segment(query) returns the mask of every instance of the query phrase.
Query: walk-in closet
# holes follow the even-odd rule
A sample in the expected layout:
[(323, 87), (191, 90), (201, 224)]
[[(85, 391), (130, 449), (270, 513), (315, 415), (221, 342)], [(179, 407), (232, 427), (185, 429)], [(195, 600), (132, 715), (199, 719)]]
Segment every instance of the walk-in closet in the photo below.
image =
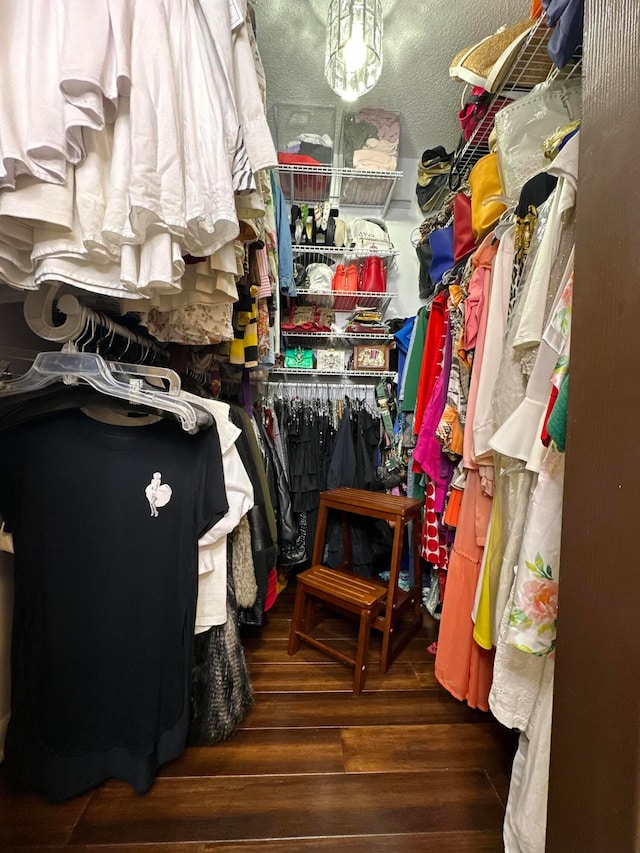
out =
[(636, 399), (631, 348), (636, 336), (635, 258), (640, 12), (633, 0), (450, 0), (58, 0), (6, 0), (0, 39), (0, 849), (9, 853), (365, 853), (638, 853), (638, 650), (632, 634), (639, 595), (634, 566)]

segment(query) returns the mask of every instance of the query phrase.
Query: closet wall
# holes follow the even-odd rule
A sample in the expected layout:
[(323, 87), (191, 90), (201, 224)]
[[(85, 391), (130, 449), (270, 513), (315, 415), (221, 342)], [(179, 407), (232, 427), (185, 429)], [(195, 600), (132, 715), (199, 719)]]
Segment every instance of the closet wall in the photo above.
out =
[[(399, 252), (389, 272), (387, 286), (388, 292), (398, 292), (398, 298), (391, 300), (385, 317), (407, 317), (415, 314), (420, 305), (418, 290), (419, 265), (416, 253), (411, 241), (414, 229), (418, 227), (424, 218), (415, 200), (416, 158), (399, 158), (398, 169), (403, 172), (403, 177), (396, 186), (395, 196), (397, 200), (392, 202), (386, 217), (386, 221), (391, 241)], [(366, 216), (371, 212), (362, 208), (362, 215)], [(348, 216), (359, 215), (348, 209)]]
[(640, 848), (640, 647), (637, 629), (640, 595), (637, 551), (640, 399), (635, 371), (640, 303), (637, 238), (639, 228), (637, 142), (640, 129), (640, 68), (636, 51), (640, 36), (640, 7), (636, 0), (586, 1), (585, 11), (584, 83), (576, 253), (576, 293), (573, 313), (570, 393), (562, 545), (562, 568), (552, 742), (547, 850), (551, 853), (582, 850), (603, 853), (636, 853)]

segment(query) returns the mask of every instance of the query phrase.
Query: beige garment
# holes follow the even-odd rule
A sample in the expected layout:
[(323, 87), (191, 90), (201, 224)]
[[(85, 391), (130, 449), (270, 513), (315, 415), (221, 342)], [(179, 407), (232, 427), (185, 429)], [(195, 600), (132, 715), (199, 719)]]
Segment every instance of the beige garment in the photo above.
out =
[(239, 220), (255, 219), (264, 217), (265, 211), (265, 206), (263, 198), (261, 194), (257, 189), (252, 191), (235, 195), (235, 200), (236, 212)]
[(380, 171), (394, 171), (397, 164), (397, 157), (382, 150), (378, 150), (369, 148), (365, 148), (354, 151), (353, 157), (353, 164), (356, 169), (364, 169)]
[(122, 306), (123, 310), (147, 312), (152, 308), (165, 312), (181, 309), (193, 304), (216, 305), (236, 302), (238, 297), (235, 276), (225, 273), (218, 273), (214, 275), (198, 274), (193, 265), (188, 267), (181, 281), (183, 286), (182, 291), (171, 294), (156, 293), (151, 296), (149, 300), (142, 302), (138, 300), (122, 300)]
[(236, 276), (240, 276), (243, 272), (242, 267), (239, 268), (238, 261), (238, 253), (236, 247), (236, 241), (231, 241), (224, 245), (215, 253), (207, 258), (211, 271), (217, 271), (230, 273)]
[(391, 141), (383, 139), (373, 138), (368, 138), (363, 146), (368, 149), (373, 149), (393, 155), (397, 154), (398, 149), (398, 145), (397, 141)]
[(163, 312), (153, 307), (148, 313), (140, 313), (140, 321), (158, 341), (179, 343), (189, 345), (201, 345), (216, 344), (222, 341), (231, 341), (234, 337), (232, 322), (232, 303), (225, 303), (210, 305), (196, 303), (167, 312)]
[(238, 298), (235, 273), (214, 270), (208, 259), (196, 265), (188, 265), (182, 280), (183, 288), (185, 292), (193, 291), (202, 295), (207, 294), (211, 296), (211, 302), (236, 302)]
[(153, 308), (163, 312), (175, 311), (195, 304), (208, 305), (216, 305), (235, 302), (238, 298), (236, 282), (236, 271), (222, 271), (219, 267), (223, 265), (237, 267), (236, 255), (234, 244), (230, 243), (223, 256), (217, 253), (196, 264), (186, 264), (183, 275), (180, 280), (181, 290), (170, 293), (159, 292), (151, 293), (149, 299), (142, 302), (137, 299), (127, 299), (121, 300), (122, 311), (142, 311), (146, 313)]
[(238, 526), (231, 537), (233, 546), (233, 557), (232, 568), (236, 595), (238, 607), (249, 608), (255, 604), (257, 593), (257, 586), (252, 554), (250, 525), (246, 514), (240, 521)]

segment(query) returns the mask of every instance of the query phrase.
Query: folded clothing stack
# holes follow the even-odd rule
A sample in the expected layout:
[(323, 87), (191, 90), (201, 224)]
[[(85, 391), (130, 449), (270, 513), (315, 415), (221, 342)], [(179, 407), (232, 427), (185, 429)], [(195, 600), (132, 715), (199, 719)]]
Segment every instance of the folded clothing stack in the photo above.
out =
[(399, 116), (387, 110), (376, 108), (363, 108), (358, 112), (345, 115), (343, 128), (344, 166), (377, 171), (395, 171), (397, 163), (400, 130)]
[[(286, 155), (297, 155), (314, 160), (316, 165), (332, 165), (333, 155), (333, 141), (328, 134), (301, 133), (298, 137), (288, 142), (282, 153)], [(302, 165), (309, 165), (308, 159)]]

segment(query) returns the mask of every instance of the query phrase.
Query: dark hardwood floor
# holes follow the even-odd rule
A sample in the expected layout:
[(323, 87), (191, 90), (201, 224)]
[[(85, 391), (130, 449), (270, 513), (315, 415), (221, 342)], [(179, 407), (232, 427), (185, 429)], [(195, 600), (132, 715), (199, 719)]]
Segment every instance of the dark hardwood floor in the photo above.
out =
[[(261, 632), (244, 640), (257, 703), (233, 738), (215, 746), (189, 749), (180, 759), (164, 767), (150, 793), (139, 797), (124, 783), (112, 782), (69, 803), (52, 805), (36, 794), (10, 795), (0, 782), (0, 850), (24, 853), (72, 851), (83, 853), (369, 853), (485, 853), (502, 850), (501, 829), (511, 760), (515, 747), (513, 736), (488, 716), (460, 704), (437, 685), (429, 645), (435, 635), (435, 623), (430, 621), (383, 677), (376, 668), (380, 636), (372, 636), (371, 665), (364, 694), (356, 698), (351, 694), (352, 671), (304, 645), (293, 659), (285, 653), (294, 591), (290, 588), (282, 593)], [(328, 619), (322, 625), (323, 635), (350, 647), (356, 631), (340, 619)]]

